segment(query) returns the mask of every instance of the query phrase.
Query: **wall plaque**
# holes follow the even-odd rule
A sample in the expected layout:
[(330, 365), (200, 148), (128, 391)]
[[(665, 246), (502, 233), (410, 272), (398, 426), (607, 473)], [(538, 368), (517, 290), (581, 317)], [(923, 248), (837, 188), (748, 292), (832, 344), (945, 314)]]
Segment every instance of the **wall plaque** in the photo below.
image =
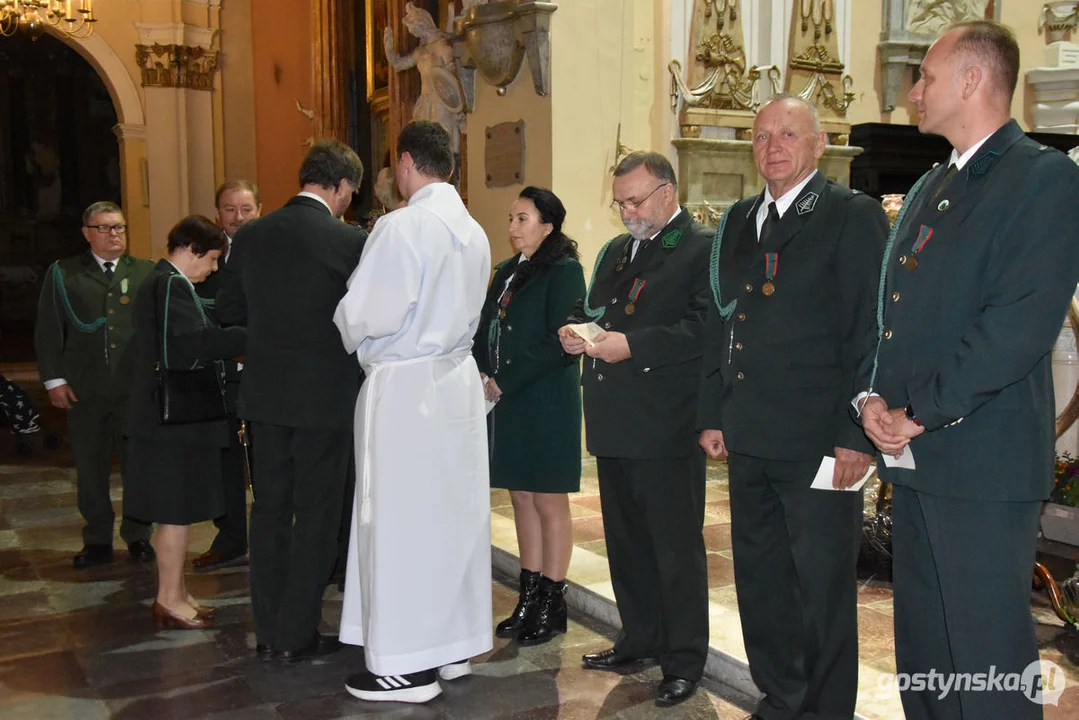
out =
[(524, 184), (525, 174), (524, 170), (525, 154), (525, 124), (523, 120), (501, 123), (485, 129), (485, 148), (484, 161), (486, 186), (490, 188)]

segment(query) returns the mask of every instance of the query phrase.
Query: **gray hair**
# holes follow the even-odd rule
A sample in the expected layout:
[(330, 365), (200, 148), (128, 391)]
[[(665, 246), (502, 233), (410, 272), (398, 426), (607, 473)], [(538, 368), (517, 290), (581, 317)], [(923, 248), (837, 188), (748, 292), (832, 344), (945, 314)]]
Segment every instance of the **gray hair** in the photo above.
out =
[(82, 223), (85, 227), (94, 216), (100, 213), (114, 213), (119, 214), (123, 217), (123, 210), (117, 205), (110, 201), (99, 201), (90, 205), (84, 212), (82, 216)]
[(622, 159), (615, 168), (613, 175), (617, 177), (623, 176), (642, 166), (652, 176), (664, 183), (668, 183), (677, 188), (677, 181), (673, 167), (667, 157), (660, 153), (652, 151), (634, 151)]
[(783, 92), (774, 95), (761, 106), (760, 111), (769, 105), (778, 102), (783, 102), (792, 101), (800, 104), (806, 107), (810, 112), (813, 122), (813, 127), (814, 133), (819, 133), (822, 129), (820, 122), (819, 114), (816, 106), (801, 96), (787, 92)]

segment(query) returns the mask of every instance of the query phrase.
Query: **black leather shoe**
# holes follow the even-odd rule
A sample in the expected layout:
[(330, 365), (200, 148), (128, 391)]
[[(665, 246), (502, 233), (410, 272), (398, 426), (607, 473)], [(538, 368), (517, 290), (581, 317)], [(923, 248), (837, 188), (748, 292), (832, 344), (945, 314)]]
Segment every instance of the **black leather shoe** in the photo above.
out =
[(294, 650), (281, 650), (277, 652), (276, 656), (280, 661), (288, 663), (297, 662), (331, 654), (341, 649), (342, 645), (336, 636), (324, 635), (316, 633), (315, 639), (308, 645), (302, 648)]
[(258, 658), (259, 659), (264, 661), (272, 659), (274, 652), (271, 645), (260, 643), (256, 645), (255, 651)]
[(129, 561), (133, 563), (149, 563), (154, 561), (156, 557), (155, 551), (148, 541), (139, 540), (133, 542), (128, 545)]
[(113, 562), (113, 549), (111, 545), (105, 544), (87, 544), (83, 548), (73, 559), (73, 567), (77, 570), (85, 569), (94, 566), (107, 564)]
[(696, 689), (696, 683), (679, 677), (665, 675), (657, 689), (655, 702), (657, 706), (667, 707), (675, 705), (684, 701), (693, 695)]
[(534, 612), (539, 600), (540, 572), (525, 569), (521, 569), (519, 579), (519, 600), (511, 615), (497, 624), (495, 631), (496, 638), (511, 638), (516, 636), (525, 626), (528, 616)]
[(567, 580), (553, 581), (545, 577), (541, 577), (540, 586), (539, 601), (534, 610), (526, 617), (525, 624), (517, 636), (517, 643), (522, 646), (530, 646), (545, 643), (557, 634), (567, 632), (567, 608), (565, 598)]
[(631, 657), (622, 654), (613, 647), (596, 653), (585, 654), (582, 658), (582, 662), (585, 667), (589, 669), (612, 670), (635, 664), (643, 663), (643, 659)]

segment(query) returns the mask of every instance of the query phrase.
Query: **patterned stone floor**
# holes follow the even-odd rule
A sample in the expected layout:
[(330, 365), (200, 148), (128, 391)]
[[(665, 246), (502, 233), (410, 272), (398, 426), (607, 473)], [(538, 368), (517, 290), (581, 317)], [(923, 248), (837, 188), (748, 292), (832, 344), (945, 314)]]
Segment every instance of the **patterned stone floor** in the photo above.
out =
[[(727, 656), (735, 666), (746, 666), (735, 594), (726, 465), (723, 461), (709, 463), (706, 496), (705, 538), (708, 555), (711, 645), (714, 653)], [(860, 661), (858, 714), (865, 718), (882, 719), (903, 717), (898, 694), (887, 681), (895, 673), (892, 592), (889, 584), (866, 579), (860, 583), (858, 604)], [(594, 459), (585, 459), (580, 494), (571, 496), (575, 546), (569, 574), (570, 581), (613, 605), (613, 592), (605, 559), (606, 553)], [(1039, 594), (1031, 597), (1042, 659), (1054, 662), (1065, 672), (1067, 685), (1058, 706), (1046, 706), (1045, 715), (1048, 720), (1079, 718), (1079, 635), (1067, 631), (1052, 612), (1044, 596)], [(512, 519), (513, 511), (506, 491), (492, 490), (492, 538), (494, 546), (516, 556), (517, 550)], [(739, 679), (737, 668), (723, 667), (713, 673), (747, 694), (754, 691), (746, 673)]]
[[(343, 679), (363, 666), (362, 651), (352, 647), (321, 661), (285, 667), (255, 660), (246, 567), (187, 577), (194, 596), (219, 607), (217, 625), (206, 631), (156, 631), (149, 615), (154, 592), (153, 567), (130, 565), (117, 537), (115, 563), (79, 573), (71, 568), (71, 557), (81, 546), (79, 517), (75, 508), (74, 477), (68, 449), (16, 463), (10, 436), (0, 429), (0, 717), (4, 720), (167, 720), (171, 718), (227, 720), (366, 718), (379, 717), (413, 720), (647, 720), (654, 718), (697, 720), (741, 720), (750, 699), (721, 687), (710, 688), (675, 709), (661, 710), (653, 705), (653, 693), (661, 675), (655, 667), (627, 676), (581, 669), (580, 654), (610, 646), (612, 631), (573, 615), (568, 633), (543, 646), (523, 648), (498, 639), (492, 652), (474, 661), (475, 675), (443, 685), (444, 695), (423, 706), (359, 702), (344, 692)], [(516, 601), (516, 591), (495, 581), (492, 622), (508, 614)], [(340, 616), (341, 596), (332, 586), (326, 591), (324, 629), (332, 633)], [(191, 557), (208, 546), (214, 528), (208, 522), (194, 527)], [(118, 476), (114, 476), (113, 498), (119, 511)]]

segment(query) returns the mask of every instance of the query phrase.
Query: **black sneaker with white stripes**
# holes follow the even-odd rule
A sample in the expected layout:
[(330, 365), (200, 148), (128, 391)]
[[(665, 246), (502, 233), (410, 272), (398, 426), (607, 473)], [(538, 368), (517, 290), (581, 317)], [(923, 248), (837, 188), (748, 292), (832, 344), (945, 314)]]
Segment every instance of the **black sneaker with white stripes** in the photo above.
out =
[(437, 679), (436, 671), (432, 669), (409, 674), (380, 676), (365, 671), (348, 677), (346, 681), (346, 689), (352, 696), (369, 701), (387, 701), (413, 703), (424, 703), (438, 696), (442, 691)]

